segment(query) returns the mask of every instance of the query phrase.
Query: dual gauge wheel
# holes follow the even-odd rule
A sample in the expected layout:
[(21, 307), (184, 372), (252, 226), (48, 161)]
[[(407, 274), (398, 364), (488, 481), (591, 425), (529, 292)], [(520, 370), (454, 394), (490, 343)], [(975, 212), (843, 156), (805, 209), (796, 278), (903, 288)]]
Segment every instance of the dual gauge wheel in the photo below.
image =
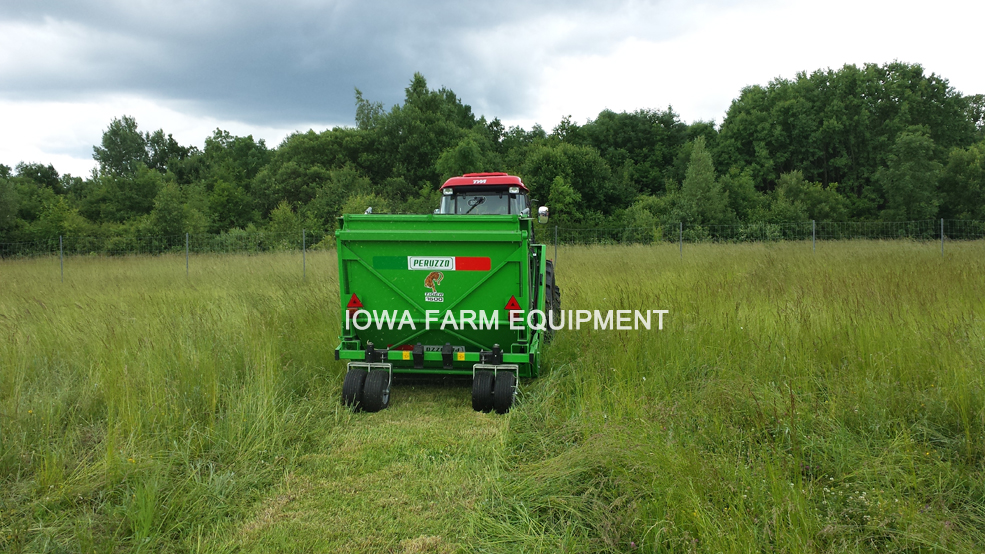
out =
[(501, 415), (509, 411), (513, 404), (516, 394), (517, 379), (514, 373), (507, 371), (502, 371), (495, 373), (491, 371), (481, 370), (475, 372), (473, 381), (472, 400), (473, 410), (487, 412), (494, 410)]
[(343, 404), (357, 411), (362, 410), (369, 412), (375, 412), (388, 408), (390, 396), (390, 373), (384, 370), (370, 371), (358, 368), (349, 369), (343, 382), (342, 395)]
[[(359, 368), (353, 368), (346, 373), (342, 389), (342, 400), (344, 405), (356, 411), (377, 412), (389, 406), (391, 377), (388, 371), (369, 371)], [(472, 391), (472, 404), (474, 410), (484, 412), (495, 411), (500, 414), (505, 414), (512, 406), (516, 395), (517, 381), (515, 374), (508, 371), (495, 372), (481, 370), (475, 372)]]

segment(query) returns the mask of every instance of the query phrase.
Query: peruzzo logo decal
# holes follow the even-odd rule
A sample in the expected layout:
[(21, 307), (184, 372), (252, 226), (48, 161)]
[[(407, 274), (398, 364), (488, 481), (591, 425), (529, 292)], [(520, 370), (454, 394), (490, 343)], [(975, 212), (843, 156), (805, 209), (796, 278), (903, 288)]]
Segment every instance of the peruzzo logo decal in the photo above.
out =
[(490, 271), (491, 267), (491, 261), (489, 257), (436, 256), (407, 256), (407, 269), (412, 270), (443, 271)]
[(426, 302), (443, 302), (443, 293), (437, 291), (437, 287), (443, 279), (443, 272), (431, 271), (424, 280), (425, 287), (430, 288), (431, 292), (424, 293)]
[(430, 256), (426, 257), (420, 256), (408, 256), (408, 269), (413, 270), (428, 270), (432, 271), (436, 270), (455, 271), (455, 257), (438, 257)]
[(491, 271), (491, 259), (487, 257), (449, 256), (374, 256), (372, 260), (372, 268), (379, 270), (412, 270), (433, 272), (460, 271)]

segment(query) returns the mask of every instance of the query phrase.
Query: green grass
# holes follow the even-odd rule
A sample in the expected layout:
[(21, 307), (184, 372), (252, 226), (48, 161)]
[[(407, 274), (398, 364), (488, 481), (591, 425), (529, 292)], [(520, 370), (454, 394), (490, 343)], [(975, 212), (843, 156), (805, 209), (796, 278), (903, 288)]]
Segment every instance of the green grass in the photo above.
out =
[(815, 254), (802, 243), (687, 246), (682, 260), (675, 247), (562, 247), (556, 267), (565, 309), (669, 309), (664, 331), (563, 331), (545, 352), (545, 376), (522, 384), (521, 403), (506, 417), (471, 412), (468, 386), (399, 383), (388, 411), (350, 414), (337, 403), (343, 367), (330, 356), (337, 336), (335, 253), (310, 254), (305, 282), (297, 255), (195, 257), (186, 279), (183, 258), (68, 259), (65, 283), (59, 282), (57, 258), (0, 263), (0, 552), (151, 552), (387, 551), (402, 552), (844, 552), (975, 552), (985, 548), (985, 244), (950, 243), (944, 260), (931, 244), (902, 242), (822, 243)]

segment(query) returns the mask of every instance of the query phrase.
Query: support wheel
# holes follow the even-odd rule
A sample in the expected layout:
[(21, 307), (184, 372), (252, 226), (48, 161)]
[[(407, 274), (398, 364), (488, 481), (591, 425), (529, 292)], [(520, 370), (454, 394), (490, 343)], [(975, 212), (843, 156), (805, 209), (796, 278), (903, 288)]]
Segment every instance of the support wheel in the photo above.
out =
[(506, 371), (501, 371), (496, 375), (493, 393), (494, 406), (497, 413), (504, 414), (509, 411), (513, 404), (516, 392), (517, 379), (513, 373)]
[(342, 388), (342, 401), (343, 405), (356, 411), (360, 409), (362, 400), (364, 383), (368, 372), (364, 369), (349, 369), (345, 376)]
[[(560, 290), (557, 286), (555, 276), (553, 262), (547, 259), (545, 273), (545, 310), (549, 318), (553, 318), (555, 325), (561, 322), (561, 313)], [(544, 339), (545, 343), (549, 343), (553, 338), (555, 332), (550, 326), (551, 319), (545, 320), (546, 328), (544, 335)]]
[(377, 412), (388, 407), (390, 394), (390, 376), (389, 371), (379, 370), (369, 372), (366, 378), (363, 390), (362, 405), (363, 409), (368, 412)]
[(473, 383), (472, 396), (472, 406), (475, 411), (488, 412), (493, 409), (493, 396), (494, 374), (490, 371), (481, 370), (475, 372)]

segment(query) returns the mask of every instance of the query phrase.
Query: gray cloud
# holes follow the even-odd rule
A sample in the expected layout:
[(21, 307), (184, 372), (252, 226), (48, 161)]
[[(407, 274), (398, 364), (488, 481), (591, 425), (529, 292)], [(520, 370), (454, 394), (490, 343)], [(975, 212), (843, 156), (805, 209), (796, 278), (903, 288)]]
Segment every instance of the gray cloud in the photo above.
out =
[(522, 118), (528, 114), (541, 72), (557, 57), (589, 53), (604, 54), (626, 36), (659, 40), (680, 32), (666, 15), (684, 4), (628, 0), (605, 1), (464, 3), (450, 0), (423, 1), (324, 2), (293, 0), (278, 3), (208, 0), (156, 3), (131, 0), (83, 2), (51, 0), (0, 6), (0, 61), (0, 98), (65, 100), (115, 93), (131, 93), (190, 106), (198, 114), (262, 125), (284, 125), (315, 121), (346, 124), (354, 120), (354, 87), (360, 88), (367, 98), (389, 105), (402, 102), (404, 90), (416, 70), (425, 74), (431, 87), (447, 86), (487, 117)]

